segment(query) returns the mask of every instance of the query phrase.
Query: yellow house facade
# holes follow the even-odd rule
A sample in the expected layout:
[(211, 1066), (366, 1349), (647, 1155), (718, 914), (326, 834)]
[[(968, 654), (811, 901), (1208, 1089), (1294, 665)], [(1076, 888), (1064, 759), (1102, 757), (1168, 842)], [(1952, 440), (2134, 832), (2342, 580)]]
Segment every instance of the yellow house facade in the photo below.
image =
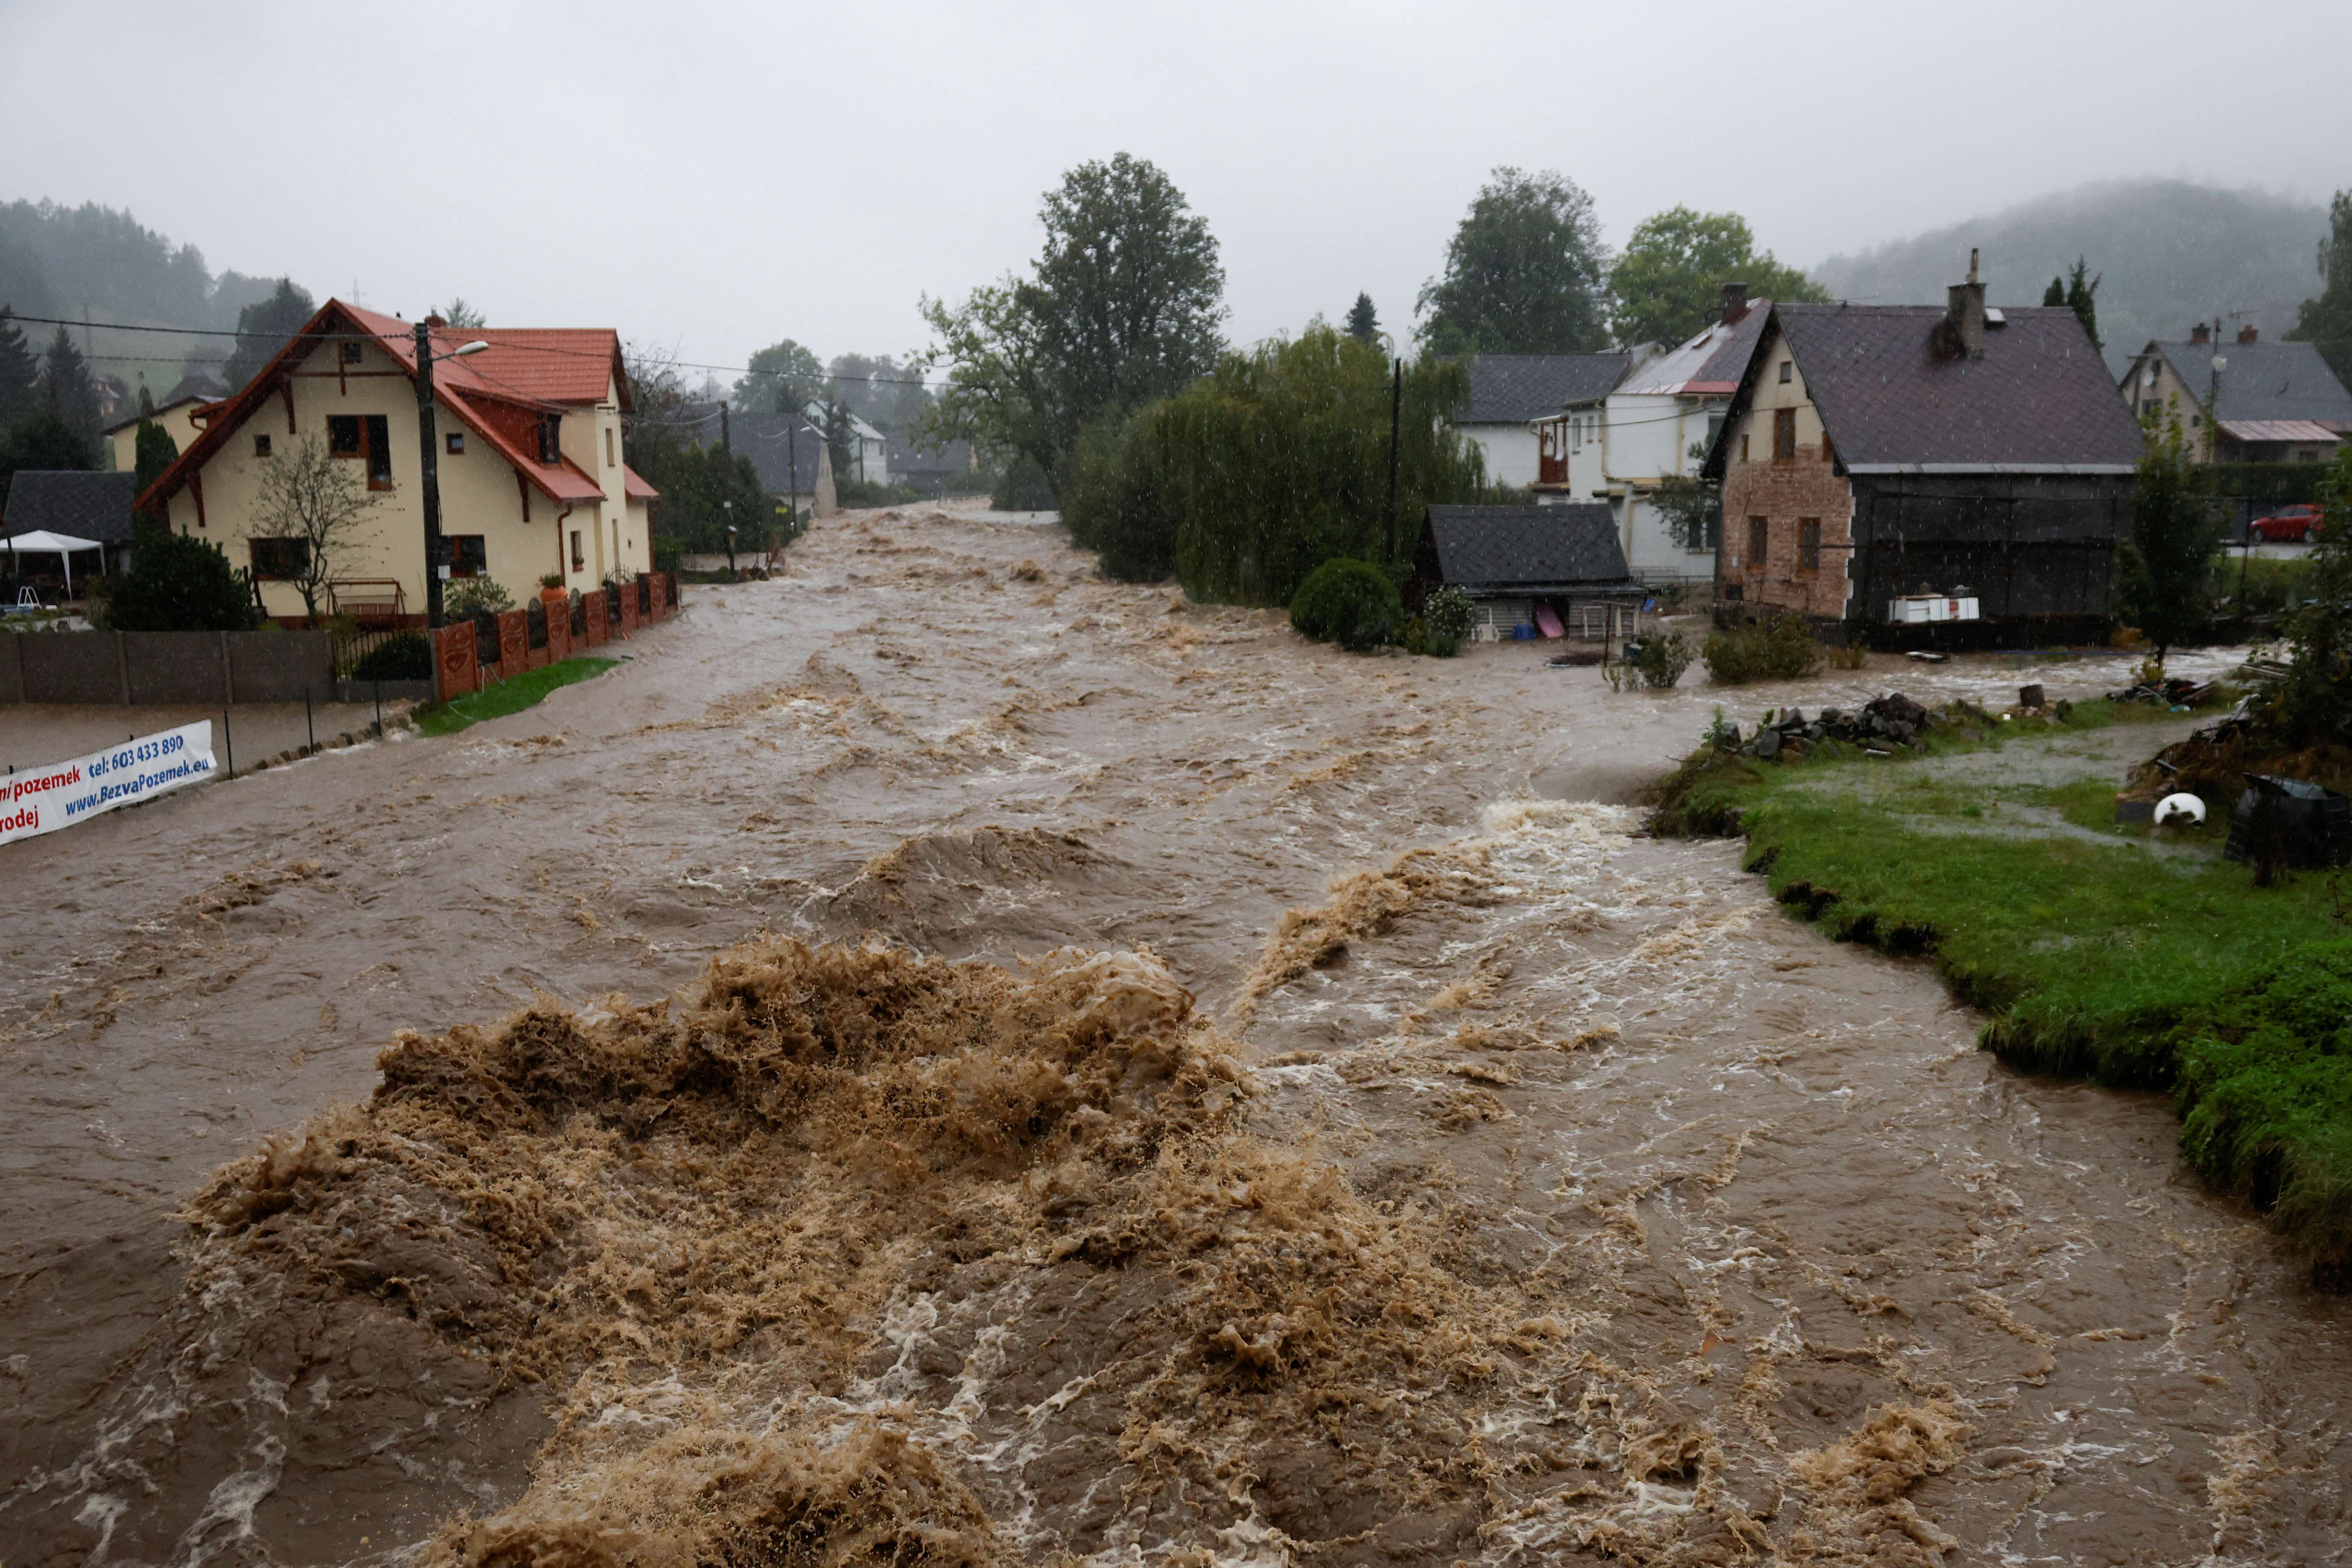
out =
[[(177, 451), (186, 452), (202, 432), (194, 416), (207, 405), (207, 399), (192, 395), (184, 395), (156, 408), (147, 417), (171, 436)], [(140, 417), (135, 417), (110, 426), (105, 433), (110, 445), (112, 470), (128, 472), (137, 468), (137, 437)]]
[[(629, 395), (616, 335), (608, 330), (451, 329), (428, 321), (435, 363), (435, 447), (446, 584), (487, 576), (520, 605), (551, 577), (579, 590), (651, 571), (651, 487), (626, 467), (622, 423)], [(252, 568), (265, 613), (275, 618), (301, 617), (305, 605), (289, 575), (286, 531), (262, 512), (261, 482), (269, 467), (309, 442), (353, 465), (373, 503), (349, 545), (329, 556), (331, 584), (320, 612), (414, 621), (425, 612), (426, 570), (413, 325), (331, 300), (249, 384), (205, 410), (201, 432), (140, 503), (166, 516), (173, 531), (218, 542), (233, 565)], [(455, 351), (478, 340), (488, 347), (459, 358)]]

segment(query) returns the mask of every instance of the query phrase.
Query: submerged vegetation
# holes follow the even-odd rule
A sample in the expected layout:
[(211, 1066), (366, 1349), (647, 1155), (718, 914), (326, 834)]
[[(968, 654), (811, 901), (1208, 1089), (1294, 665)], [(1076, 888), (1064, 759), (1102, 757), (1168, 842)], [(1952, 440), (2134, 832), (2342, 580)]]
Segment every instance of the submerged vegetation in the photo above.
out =
[(1716, 630), (1707, 635), (1700, 656), (1712, 679), (1720, 684), (1741, 684), (1759, 680), (1801, 679), (1812, 675), (1822, 664), (1825, 650), (1812, 637), (1803, 616), (1781, 614), (1766, 620)]
[[(1759, 763), (1709, 743), (1669, 780), (1654, 824), (1664, 833), (1744, 833), (1751, 845), (1747, 868), (1768, 875), (1776, 899), (1835, 939), (1928, 956), (1958, 996), (1990, 1014), (1981, 1044), (2019, 1067), (2125, 1087), (2169, 1089), (2183, 1120), (2182, 1152), (2209, 1182), (2264, 1209), (2311, 1258), (2322, 1283), (2352, 1285), (2352, 933), (2335, 878), (2307, 873), (2280, 887), (2256, 888), (2252, 871), (2221, 858), (2221, 823), (2164, 844), (2114, 822), (2115, 782), (2090, 770), (2038, 767), (2031, 783), (1973, 772), (1964, 781), (1930, 762), (1873, 758), (1830, 742), (1796, 762)], [(2021, 717), (1991, 728), (1938, 726), (1927, 752), (2001, 748), (2056, 762), (2066, 732), (2136, 719), (2145, 710), (2095, 702), (2074, 706), (2067, 720)]]
[(1333, 642), (1351, 652), (1364, 652), (1396, 638), (1402, 617), (1398, 590), (1381, 570), (1360, 561), (1336, 559), (1325, 563), (1309, 574), (1289, 603), (1291, 625), (1301, 634), (1316, 640)]

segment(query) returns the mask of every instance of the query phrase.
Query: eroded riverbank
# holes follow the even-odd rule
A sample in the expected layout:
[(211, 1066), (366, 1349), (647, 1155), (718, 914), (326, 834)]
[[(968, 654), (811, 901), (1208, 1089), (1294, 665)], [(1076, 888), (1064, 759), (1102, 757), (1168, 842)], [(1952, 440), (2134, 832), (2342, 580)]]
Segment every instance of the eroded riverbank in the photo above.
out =
[[(460, 737), (304, 764), (18, 847), (20, 873), (53, 893), (12, 923), (6, 1012), (11, 1207), (6, 1531), (63, 1562), (336, 1561), (402, 1553), (457, 1513), (658, 1561), (718, 1488), (762, 1487), (836, 1531), (887, 1517), (874, 1541), (952, 1558), (1189, 1552), (1247, 1561), (1653, 1560), (2326, 1562), (2345, 1536), (2346, 1306), (2306, 1294), (2292, 1258), (2180, 1172), (2161, 1103), (2002, 1072), (1928, 973), (1823, 942), (1773, 911), (1728, 845), (1647, 842), (1619, 801), (1691, 743), (1719, 693), (1624, 695), (1514, 646), (1452, 661), (1355, 659), (1299, 643), (1273, 617), (1097, 581), (1055, 530), (924, 513), (842, 519), (799, 544), (784, 581), (703, 592), (624, 669)], [(376, 1086), (375, 1051), (398, 1030), (489, 1025), (544, 992), (571, 1062), (607, 1062), (627, 1014), (597, 997), (681, 992), (712, 955), (764, 931), (1011, 966), (1062, 945), (1157, 954), (1020, 1006), (1075, 1017), (1129, 996), (1116, 1053), (1150, 1041), (1179, 1087), (1050, 1095), (944, 1164), (936, 1142), (805, 1099), (716, 1141), (687, 1109), (703, 1079), (554, 1088), (479, 1170), (417, 1153), (506, 1127), (472, 1100), (311, 1148), (284, 1143), (247, 1219), (215, 1225), (184, 1285), (170, 1219), (223, 1161)], [(1967, 662), (1739, 693), (1741, 710), (1903, 687), (2000, 696), (2014, 674)], [(963, 1058), (1025, 1079), (1025, 1046), (887, 1048), (923, 1082)], [(764, 1284), (714, 1273), (721, 1243), (807, 1214), (767, 1240)], [(792, 969), (850, 1033), (899, 1013)], [(1034, 977), (938, 981), (992, 1017)], [(544, 1235), (502, 1250), (522, 1190), (546, 1196)], [(921, 1179), (875, 1184), (876, 1140), (913, 1150)], [(545, 1266), (547, 1303), (514, 1321), (511, 1270)], [(725, 1328), (673, 1331), (695, 1301), (751, 1301)], [(2039, 677), (2056, 697), (2113, 682), (2097, 666)], [(532, 1068), (503, 1056), (480, 1071), (529, 1101)], [(268, 1238), (314, 1221), (304, 1251)]]

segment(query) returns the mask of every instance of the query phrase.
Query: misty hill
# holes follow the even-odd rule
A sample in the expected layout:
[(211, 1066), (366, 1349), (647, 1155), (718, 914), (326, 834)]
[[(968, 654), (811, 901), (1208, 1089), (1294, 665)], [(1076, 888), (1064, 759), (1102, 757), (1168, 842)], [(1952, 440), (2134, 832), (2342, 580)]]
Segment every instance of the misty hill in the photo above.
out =
[[(241, 309), (268, 296), (277, 281), (228, 270), (215, 276), (194, 244), (175, 245), (130, 215), (89, 203), (72, 209), (47, 200), (0, 203), (0, 301), (23, 315), (211, 329), (234, 329)], [(226, 358), (232, 341), (97, 331), (89, 334), (96, 374), (117, 376), (134, 388), (142, 374), (159, 396), (175, 382), (190, 353), (216, 363)], [(37, 344), (46, 342), (54, 328), (26, 327), (26, 337)]]
[(2290, 329), (2301, 302), (2320, 291), (2315, 247), (2328, 231), (2324, 205), (2249, 191), (2230, 191), (2169, 179), (2086, 185), (1852, 256), (1838, 256), (1807, 270), (1836, 296), (1858, 303), (1941, 303), (1948, 285), (1964, 279), (1969, 247), (1980, 247), (1990, 303), (2039, 304), (2049, 281), (2081, 256), (2105, 279), (2096, 300), (2106, 358), (2118, 374), (2130, 355), (2152, 338), (2180, 339), (2193, 322), (2222, 312), (2231, 328), (2250, 320), (2270, 339)]

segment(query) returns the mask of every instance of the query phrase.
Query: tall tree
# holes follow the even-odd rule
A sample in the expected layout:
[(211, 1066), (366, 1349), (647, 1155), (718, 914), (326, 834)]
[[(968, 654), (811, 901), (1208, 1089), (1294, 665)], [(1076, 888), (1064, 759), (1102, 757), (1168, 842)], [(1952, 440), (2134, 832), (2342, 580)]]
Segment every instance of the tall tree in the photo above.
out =
[(1620, 342), (1654, 342), (1672, 345), (1693, 336), (1720, 315), (1721, 286), (1727, 282), (1745, 282), (1750, 297), (1783, 301), (1826, 301), (1831, 296), (1800, 270), (1780, 263), (1770, 251), (1758, 251), (1748, 223), (1738, 213), (1700, 213), (1685, 205), (1651, 216), (1637, 225), (1610, 274), (1612, 323)]
[(96, 441), (102, 423), (98, 388), (81, 352), (75, 344), (68, 328), (59, 325), (45, 356), (42, 373), (43, 394), (49, 406), (68, 426), (85, 441)]
[(309, 292), (282, 277), (269, 298), (241, 309), (237, 319), (236, 345), (223, 374), (232, 391), (241, 389), (257, 375), (315, 312), (316, 307)]
[(96, 444), (72, 428), (57, 412), (43, 404), (0, 431), (0, 492), (17, 470), (53, 470), (89, 471), (98, 468)]
[(825, 367), (812, 351), (788, 338), (752, 353), (745, 374), (734, 383), (734, 406), (748, 411), (796, 413), (825, 395)]
[(473, 306), (461, 296), (453, 296), (449, 302), (435, 313), (440, 315), (448, 327), (458, 330), (477, 329), (487, 325), (487, 319), (478, 309)]
[(2173, 646), (2202, 628), (2210, 617), (2209, 568), (2221, 542), (2221, 531), (2209, 501), (2204, 476), (2176, 412), (2160, 416), (2152, 406), (2142, 419), (2146, 446), (2136, 476), (2129, 538), (2121, 551), (2122, 610), (2154, 643), (2159, 663)]
[(1549, 170), (1533, 174), (1508, 166), (1495, 169), (1449, 243), (1444, 273), (1423, 287), (1418, 298), (1424, 343), (1436, 353), (1594, 352), (1605, 343), (1604, 293), (1607, 257), (1590, 196), (1567, 177)]
[(1373, 303), (1368, 293), (1360, 290), (1346, 319), (1346, 331), (1350, 337), (1369, 346), (1378, 343), (1381, 331)]
[(2338, 190), (2330, 205), (2330, 235), (2318, 244), (2318, 268), (2323, 283), (2321, 293), (2303, 303), (2289, 340), (2313, 342), (2341, 381), (2352, 385), (2352, 190)]
[(827, 396), (846, 405), (856, 416), (888, 435), (903, 431), (920, 416), (929, 401), (919, 366), (901, 366), (892, 355), (870, 356), (850, 353), (835, 357), (828, 365)]
[(1122, 153), (1073, 168), (1044, 199), (1040, 216), (1047, 237), (1032, 277), (977, 289), (959, 307), (926, 300), (925, 316), (940, 340), (929, 360), (949, 365), (948, 384), (925, 424), (933, 436), (971, 437), (995, 450), (1027, 456), (1056, 484), (1084, 427), (1185, 387), (1213, 366), (1219, 352), (1224, 277), (1214, 236), (1167, 175), (1150, 162)]
[(2071, 270), (2061, 302), (2071, 308), (2082, 323), (2095, 348), (2104, 348), (2097, 324), (2095, 296), (2105, 276), (2089, 277), (2086, 258), (2080, 256)]
[[(175, 441), (167, 430), (142, 416), (137, 428), (134, 453), (136, 494), (143, 494), (180, 455)], [(151, 529), (160, 530), (167, 526), (164, 520), (146, 512), (134, 514), (134, 524), (142, 533)]]
[(0, 303), (0, 429), (5, 429), (30, 412), (37, 405), (39, 365), (9, 307)]

